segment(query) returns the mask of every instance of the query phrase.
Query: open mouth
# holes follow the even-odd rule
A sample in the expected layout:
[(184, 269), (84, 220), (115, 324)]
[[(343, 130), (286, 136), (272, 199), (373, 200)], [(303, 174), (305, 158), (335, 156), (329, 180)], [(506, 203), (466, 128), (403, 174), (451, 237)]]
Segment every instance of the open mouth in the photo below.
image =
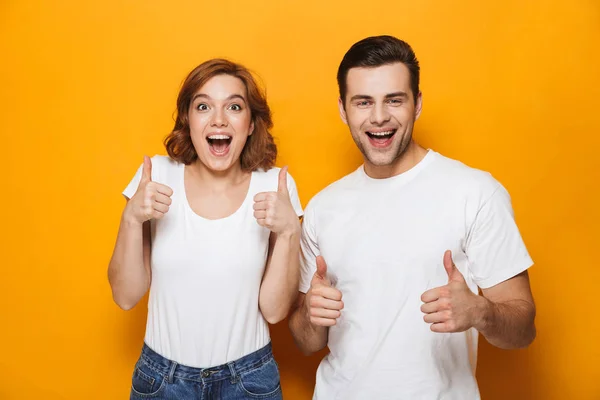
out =
[(227, 154), (232, 140), (231, 136), (220, 134), (214, 134), (216, 135), (211, 135), (207, 137), (207, 141), (209, 145), (209, 148), (214, 155), (221, 156)]
[(373, 146), (378, 147), (385, 147), (389, 145), (392, 141), (393, 137), (397, 131), (397, 129), (387, 129), (389, 130), (366, 131), (366, 134), (369, 138), (369, 140)]

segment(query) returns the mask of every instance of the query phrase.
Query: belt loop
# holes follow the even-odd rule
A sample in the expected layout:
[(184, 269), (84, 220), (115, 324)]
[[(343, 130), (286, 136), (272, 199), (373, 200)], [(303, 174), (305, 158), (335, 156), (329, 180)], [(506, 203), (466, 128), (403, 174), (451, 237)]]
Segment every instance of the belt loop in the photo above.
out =
[(229, 368), (231, 375), (231, 383), (234, 384), (238, 382), (239, 380), (239, 378), (236, 372), (235, 367), (235, 363), (233, 362), (231, 362), (227, 364)]
[(175, 371), (176, 368), (178, 364), (174, 361), (172, 361), (168, 377), (168, 383), (171, 384), (173, 383), (173, 378)]

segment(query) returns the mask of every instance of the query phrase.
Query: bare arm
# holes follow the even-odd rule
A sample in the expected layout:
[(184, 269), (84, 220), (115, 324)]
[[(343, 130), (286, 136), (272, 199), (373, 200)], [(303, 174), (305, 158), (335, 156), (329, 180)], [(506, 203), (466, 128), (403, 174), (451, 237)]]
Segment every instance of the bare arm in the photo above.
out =
[(344, 307), (342, 299), (342, 294), (337, 288), (333, 287), (331, 282), (327, 275), (327, 264), (320, 254), (316, 259), (316, 270), (311, 281), (307, 294), (299, 293), (295, 309), (290, 317), (289, 326), (296, 343), (303, 353), (307, 355), (322, 349), (327, 346), (329, 327), (337, 324), (337, 320), (341, 315), (341, 311)]
[(259, 297), (259, 306), (262, 314), (269, 323), (274, 324), (284, 319), (287, 315), (298, 289), (299, 275), (299, 260), (301, 225), (291, 202), (287, 181), (287, 166), (279, 171), (277, 192), (261, 192), (254, 196), (254, 215), (258, 224), (270, 230), (269, 249), (266, 267), (261, 285)]
[(126, 210), (122, 216), (116, 243), (108, 268), (108, 276), (112, 291), (113, 298), (116, 304), (124, 310), (129, 310), (135, 306), (148, 290), (151, 281), (150, 252), (151, 247), (150, 238), (150, 220), (141, 224), (134, 220), (128, 219)]
[(115, 246), (108, 268), (108, 277), (111, 287), (114, 301), (124, 310), (128, 310), (134, 307), (149, 289), (151, 281), (151, 269), (150, 265), (151, 247), (150, 220), (163, 218), (168, 211), (171, 201), (172, 189), (166, 186), (152, 181), (151, 177), (152, 163), (148, 157), (144, 157), (144, 163), (141, 178), (136, 192), (128, 202), (123, 212)]
[(536, 335), (536, 330), (534, 322), (536, 311), (527, 271), (490, 288), (482, 290), (481, 312), (475, 327), (487, 340), (491, 344), (502, 349), (524, 348), (532, 343)]
[(297, 228), (291, 232), (271, 233), (270, 238), (268, 259), (260, 290), (259, 299), (259, 305), (261, 312), (267, 321), (271, 324), (275, 324), (284, 319), (287, 315), (298, 289), (299, 275), (299, 245), (300, 229), (298, 224)]
[(463, 276), (452, 261), (451, 252), (447, 251), (444, 256), (444, 267), (448, 273), (449, 281), (447, 285), (429, 290), (422, 295), (423, 304), (420, 309), (424, 314), (424, 321), (431, 324), (431, 330), (438, 333), (462, 332), (473, 327), (479, 331), (493, 345), (504, 349), (521, 348), (526, 347), (534, 340), (536, 333), (534, 321), (536, 311), (529, 283), (528, 272), (524, 271), (514, 277), (489, 288), (482, 290), (482, 296), (473, 293), (467, 285)]
[(296, 344), (305, 355), (309, 355), (326, 347), (328, 339), (329, 326), (318, 326), (311, 323), (309, 313), (305, 305), (306, 295), (300, 292), (295, 303), (292, 313), (289, 319), (289, 327)]

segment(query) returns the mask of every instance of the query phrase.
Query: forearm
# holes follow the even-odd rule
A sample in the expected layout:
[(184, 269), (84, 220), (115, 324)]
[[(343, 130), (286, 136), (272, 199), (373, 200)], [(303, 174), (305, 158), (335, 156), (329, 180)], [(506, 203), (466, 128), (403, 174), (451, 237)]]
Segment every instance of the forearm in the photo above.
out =
[(133, 307), (144, 295), (148, 289), (150, 282), (150, 277), (144, 264), (144, 229), (149, 233), (149, 222), (141, 224), (128, 218), (124, 211), (121, 221), (114, 250), (109, 265), (108, 272), (108, 276), (112, 291), (114, 301), (122, 308), (127, 310)]
[(534, 322), (535, 316), (535, 305), (525, 300), (512, 300), (504, 302), (493, 302), (480, 295), (481, 299), (481, 314), (475, 327), (486, 339), (489, 343), (497, 347), (505, 349), (525, 348), (531, 344), (536, 335), (536, 331)]
[(274, 324), (284, 319), (287, 315), (294, 299), (298, 293), (299, 271), (299, 262), (300, 230), (298, 229), (290, 233), (284, 233), (277, 235), (275, 242), (267, 262), (267, 267), (261, 286), (259, 300), (259, 304), (262, 314), (269, 323)]
[(311, 323), (304, 306), (300, 306), (293, 311), (289, 319), (289, 327), (296, 344), (305, 355), (309, 355), (326, 347), (328, 339), (328, 327), (322, 326), (317, 326)]

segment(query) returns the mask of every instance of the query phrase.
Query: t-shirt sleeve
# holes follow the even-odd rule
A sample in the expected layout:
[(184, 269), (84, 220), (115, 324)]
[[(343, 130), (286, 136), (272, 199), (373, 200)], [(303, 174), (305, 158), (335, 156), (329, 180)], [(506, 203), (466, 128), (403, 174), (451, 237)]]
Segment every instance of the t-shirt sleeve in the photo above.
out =
[(304, 213), (299, 197), (297, 187), (295, 181), (292, 176), (288, 172), (287, 177), (287, 182), (288, 190), (291, 202), (292, 205), (298, 217), (302, 216)]
[(141, 179), (143, 164), (137, 169), (137, 170), (135, 174), (127, 186), (123, 191), (122, 193), (127, 199), (131, 199), (132, 197), (135, 193), (138, 187), (139, 183)]
[(300, 270), (300, 278), (299, 291), (305, 293), (310, 289), (310, 284), (313, 276), (316, 271), (316, 258), (320, 253), (318, 248), (317, 239), (315, 231), (315, 224), (314, 208), (309, 204), (305, 213), (302, 226), (301, 245)]
[(489, 288), (515, 276), (532, 266), (533, 262), (527, 250), (515, 221), (510, 197), (505, 188), (500, 183), (491, 196), (483, 205), (478, 212), (470, 232), (466, 245), (466, 254), (469, 261), (469, 269), (476, 284), (482, 288)]

